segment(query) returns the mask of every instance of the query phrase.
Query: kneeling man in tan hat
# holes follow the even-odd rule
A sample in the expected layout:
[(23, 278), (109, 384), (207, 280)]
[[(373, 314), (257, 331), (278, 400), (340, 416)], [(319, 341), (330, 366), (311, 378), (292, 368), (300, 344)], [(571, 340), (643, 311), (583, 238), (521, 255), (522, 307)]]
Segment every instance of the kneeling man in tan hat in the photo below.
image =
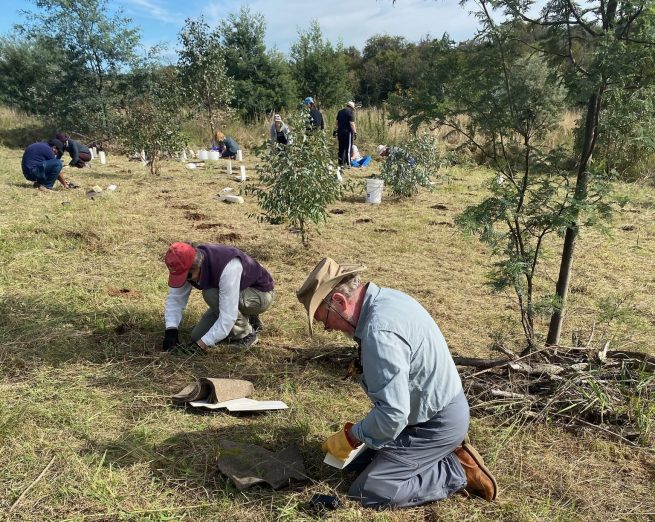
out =
[(497, 484), (478, 452), (468, 443), (469, 408), (457, 370), (443, 335), (429, 313), (413, 298), (396, 290), (361, 283), (359, 273), (366, 268), (359, 265), (340, 265), (330, 258), (323, 258), (297, 292), (297, 297), (307, 310), (310, 335), (314, 318), (324, 324), (326, 330), (338, 330), (353, 338), (359, 345), (358, 364), (361, 384), (373, 403), (371, 411), (357, 423), (346, 423), (343, 429), (327, 439), (324, 449), (343, 461), (352, 450), (364, 443), (368, 449), (350, 464), (349, 469), (365, 467), (349, 489), (348, 496), (368, 507), (411, 507), (442, 499), (462, 490), (490, 501), (496, 498)]

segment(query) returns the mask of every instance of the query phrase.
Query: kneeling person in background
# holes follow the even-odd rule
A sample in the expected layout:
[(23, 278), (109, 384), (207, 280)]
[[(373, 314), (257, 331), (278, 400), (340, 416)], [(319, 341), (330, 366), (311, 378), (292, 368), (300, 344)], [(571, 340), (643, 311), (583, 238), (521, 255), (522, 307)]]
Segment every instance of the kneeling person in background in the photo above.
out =
[(216, 131), (215, 134), (213, 144), (215, 141), (218, 147), (223, 147), (221, 154), (221, 158), (232, 159), (236, 159), (237, 153), (240, 148), (238, 144), (232, 137), (226, 136), (220, 131)]
[(56, 139), (62, 142), (64, 146), (63, 150), (57, 157), (59, 160), (63, 156), (63, 152), (67, 151), (69, 153), (71, 160), (68, 165), (80, 168), (87, 167), (92, 158), (89, 148), (84, 145), (80, 142), (72, 139), (67, 135), (63, 133), (56, 134)]
[[(196, 353), (225, 340), (237, 348), (244, 349), (254, 345), (257, 341), (257, 333), (263, 327), (258, 315), (269, 309), (274, 297), (274, 282), (268, 271), (252, 258), (237, 248), (220, 244), (195, 244), (176, 242), (171, 245), (165, 257), (165, 262), (169, 270), (169, 293), (165, 303), (165, 318), (166, 328), (163, 349), (168, 351), (174, 349), (183, 353)], [(179, 346), (178, 328), (192, 288), (200, 290), (209, 308), (191, 332), (191, 345), (184, 347)]]
[(367, 166), (371, 163), (372, 159), (370, 155), (362, 156), (357, 146), (354, 143), (351, 148), (351, 166), (358, 168)]

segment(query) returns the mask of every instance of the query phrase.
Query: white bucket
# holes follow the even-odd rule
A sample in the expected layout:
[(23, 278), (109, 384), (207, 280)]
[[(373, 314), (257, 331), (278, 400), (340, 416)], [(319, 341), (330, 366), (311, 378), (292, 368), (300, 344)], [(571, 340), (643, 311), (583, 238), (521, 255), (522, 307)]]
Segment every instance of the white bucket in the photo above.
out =
[(231, 160), (228, 160), (226, 166), (227, 175), (230, 176), (232, 175), (232, 165)]
[(243, 165), (241, 165), (240, 168), (240, 180), (243, 181), (241, 182), (246, 181), (246, 167)]
[(100, 162), (102, 165), (106, 164), (106, 159), (105, 152), (101, 150), (100, 152), (99, 150), (99, 156)]
[(373, 204), (380, 204), (381, 202), (383, 189), (384, 185), (384, 181), (380, 179), (366, 179), (366, 203)]
[(218, 151), (214, 150), (210, 150), (208, 153), (208, 159), (211, 160), (215, 161), (219, 160), (220, 156)]
[(238, 161), (243, 161), (243, 157), (242, 150), (240, 149), (237, 150), (236, 159)]
[(198, 151), (198, 159), (201, 160), (208, 160), (209, 157), (208, 152), (207, 150), (203, 149), (202, 149)]

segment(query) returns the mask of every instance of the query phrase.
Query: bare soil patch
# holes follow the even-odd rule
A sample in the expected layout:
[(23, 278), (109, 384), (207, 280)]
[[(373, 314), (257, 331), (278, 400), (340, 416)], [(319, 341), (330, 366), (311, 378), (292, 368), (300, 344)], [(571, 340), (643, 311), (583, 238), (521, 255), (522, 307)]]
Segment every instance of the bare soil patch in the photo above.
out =
[(207, 218), (208, 217), (204, 214), (197, 212), (193, 212), (189, 211), (185, 213), (185, 218), (192, 221), (200, 221)]
[(201, 230), (205, 230), (219, 227), (222, 225), (215, 223), (201, 223), (195, 226), (195, 228)]
[(133, 289), (127, 288), (120, 288), (110, 287), (107, 291), (108, 295), (115, 297), (120, 297), (128, 299), (136, 299), (142, 296), (141, 292)]

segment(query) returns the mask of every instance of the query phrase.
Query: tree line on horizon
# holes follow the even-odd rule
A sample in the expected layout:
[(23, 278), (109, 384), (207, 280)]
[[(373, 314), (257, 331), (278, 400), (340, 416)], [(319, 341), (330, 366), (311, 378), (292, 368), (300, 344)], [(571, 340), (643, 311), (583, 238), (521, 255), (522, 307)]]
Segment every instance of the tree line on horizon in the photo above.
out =
[(314, 19), (307, 29), (300, 31), (288, 54), (266, 48), (266, 23), (263, 15), (244, 7), (210, 27), (203, 18), (187, 19), (179, 34), (178, 63), (171, 66), (162, 64), (163, 47), (143, 49), (139, 29), (119, 12), (109, 16), (106, 0), (39, 0), (36, 10), (25, 14), (25, 21), (0, 38), (0, 103), (29, 113), (48, 117), (65, 126), (73, 125), (80, 131), (101, 128), (109, 134), (113, 131), (110, 110), (122, 106), (148, 84), (170, 74), (170, 68), (186, 69), (199, 64), (224, 70), (216, 76), (224, 81), (223, 91), (216, 101), (244, 121), (251, 121), (262, 115), (296, 108), (305, 96), (312, 96), (322, 108), (338, 107), (353, 98), (364, 107), (379, 106), (385, 102), (391, 92), (410, 89), (417, 85), (429, 56), (452, 45), (447, 36), (439, 39), (426, 38), (415, 44), (400, 36), (374, 35), (368, 39), (362, 50), (333, 43), (324, 37), (319, 23)]

